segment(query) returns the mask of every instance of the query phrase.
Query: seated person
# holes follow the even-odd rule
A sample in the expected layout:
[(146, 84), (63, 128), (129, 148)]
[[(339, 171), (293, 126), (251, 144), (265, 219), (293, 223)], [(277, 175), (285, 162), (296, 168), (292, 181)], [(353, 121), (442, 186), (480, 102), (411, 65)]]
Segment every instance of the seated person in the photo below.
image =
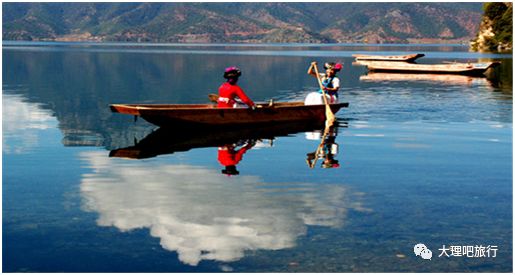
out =
[(241, 72), (238, 68), (233, 66), (225, 69), (224, 78), (228, 80), (220, 86), (219, 90), (218, 107), (233, 108), (244, 107), (246, 106), (235, 100), (238, 98), (250, 108), (255, 108), (255, 104), (236, 83), (237, 83), (239, 76), (241, 76)]

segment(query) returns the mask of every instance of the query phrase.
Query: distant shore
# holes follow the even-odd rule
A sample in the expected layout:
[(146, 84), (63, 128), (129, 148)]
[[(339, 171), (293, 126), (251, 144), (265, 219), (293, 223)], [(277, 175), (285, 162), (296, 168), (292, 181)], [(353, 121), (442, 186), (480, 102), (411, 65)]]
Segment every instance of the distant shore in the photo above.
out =
[(4, 40), (2, 41), (23, 42), (75, 42), (108, 43), (144, 43), (157, 44), (176, 43), (193, 44), (197, 43), (208, 44), (311, 44), (315, 45), (320, 44), (351, 44), (374, 45), (405, 44), (450, 44), (469, 45), (472, 40), (462, 39), (440, 39), (428, 38), (410, 39), (405, 43), (376, 43), (363, 41), (329, 42), (300, 42), (296, 41), (284, 42), (266, 42), (255, 40), (229, 41), (216, 42), (205, 40), (197, 40), (167, 41), (137, 40), (108, 40), (97, 36), (79, 35), (67, 35), (62, 37), (52, 38), (46, 38), (30, 40)]

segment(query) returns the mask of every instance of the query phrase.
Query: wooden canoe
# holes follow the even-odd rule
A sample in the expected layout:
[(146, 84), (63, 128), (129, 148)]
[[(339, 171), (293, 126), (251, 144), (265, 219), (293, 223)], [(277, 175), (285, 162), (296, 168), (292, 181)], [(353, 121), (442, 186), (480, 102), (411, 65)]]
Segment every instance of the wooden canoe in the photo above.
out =
[[(243, 125), (294, 122), (325, 121), (325, 105), (306, 105), (302, 102), (277, 102), (272, 105), (264, 104), (257, 104), (257, 108), (254, 110), (247, 108), (219, 108), (214, 104), (114, 104), (110, 105), (112, 112), (137, 116), (151, 123), (161, 127), (178, 127), (185, 128), (202, 126), (207, 127), (211, 126), (218, 127), (239, 127)], [(334, 114), (344, 107), (348, 107), (349, 103), (338, 103), (329, 105)]]
[(477, 77), (465, 75), (451, 74), (412, 74), (410, 73), (370, 72), (366, 75), (359, 76), (360, 81), (367, 82), (374, 82), (378, 83), (387, 82), (412, 82), (410, 81), (418, 82), (422, 81), (426, 82), (443, 83), (454, 85), (461, 85), (482, 84), (484, 85), (488, 83), (487, 79), (483, 77)]
[(397, 55), (386, 56), (382, 55), (363, 55), (359, 54), (351, 55), (356, 58), (356, 61), (393, 61), (408, 62), (412, 62), (421, 57), (425, 56), (424, 54), (416, 53), (418, 54)]
[(498, 65), (498, 62), (478, 63), (460, 63), (438, 64), (420, 64), (400, 62), (369, 61), (360, 63), (368, 67), (368, 71), (382, 72), (397, 72), (420, 73), (449, 74), (455, 74), (468, 75), (481, 76), (490, 68)]

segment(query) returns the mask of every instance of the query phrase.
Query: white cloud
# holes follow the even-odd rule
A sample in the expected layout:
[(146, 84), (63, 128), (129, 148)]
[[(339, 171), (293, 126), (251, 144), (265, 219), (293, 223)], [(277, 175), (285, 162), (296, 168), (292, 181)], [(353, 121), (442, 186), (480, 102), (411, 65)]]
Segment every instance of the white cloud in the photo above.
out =
[(218, 170), (186, 165), (157, 165), (151, 161), (134, 161), (108, 158), (104, 152), (86, 152), (81, 155), (93, 172), (82, 177), (81, 188), (85, 210), (99, 213), (98, 226), (115, 226), (123, 232), (139, 228), (149, 228), (152, 236), (159, 238), (162, 248), (177, 252), (181, 261), (190, 265), (196, 265), (202, 260), (235, 261), (244, 256), (244, 251), (262, 249), (276, 250), (294, 247), (297, 238), (306, 233), (307, 225), (342, 226), (348, 209), (364, 210), (359, 203), (348, 201), (351, 196), (343, 185), (319, 185), (306, 183), (274, 184), (264, 183), (258, 177), (241, 175), (236, 177), (228, 177), (222, 174)]

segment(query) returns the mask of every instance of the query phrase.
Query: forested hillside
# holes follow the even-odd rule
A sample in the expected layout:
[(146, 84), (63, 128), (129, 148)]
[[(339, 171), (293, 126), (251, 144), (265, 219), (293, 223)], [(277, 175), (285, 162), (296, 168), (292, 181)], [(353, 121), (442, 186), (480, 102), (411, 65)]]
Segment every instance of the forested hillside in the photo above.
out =
[(482, 3), (229, 3), (69, 3), (3, 3), (3, 40), (121, 41), (156, 42), (259, 42), (263, 43), (280, 42), (341, 42), (388, 43), (470, 41), (477, 33), (482, 13)]

